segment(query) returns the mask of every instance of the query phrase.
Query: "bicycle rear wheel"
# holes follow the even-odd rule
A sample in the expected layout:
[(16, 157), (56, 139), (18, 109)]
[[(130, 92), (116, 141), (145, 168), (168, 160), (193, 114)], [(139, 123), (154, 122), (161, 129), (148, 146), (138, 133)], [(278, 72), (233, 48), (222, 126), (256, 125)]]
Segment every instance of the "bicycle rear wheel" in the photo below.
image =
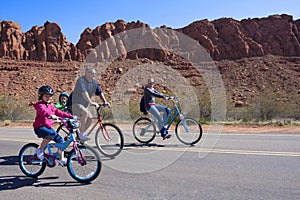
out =
[(155, 138), (156, 132), (156, 128), (152, 121), (149, 118), (143, 117), (135, 121), (133, 127), (133, 132), (134, 138), (138, 141), (142, 143), (150, 143)]
[(202, 136), (202, 128), (199, 122), (191, 118), (185, 118), (184, 121), (180, 120), (176, 125), (175, 132), (176, 136), (181, 143), (188, 145), (193, 145), (200, 141), (200, 140)]
[(37, 177), (43, 173), (46, 167), (46, 162), (44, 162), (38, 159), (36, 155), (36, 149), (40, 146), (34, 143), (29, 143), (22, 147), (19, 153), (18, 162), (19, 162), (19, 166), (21, 170), (26, 176), (31, 177)]
[(102, 164), (97, 152), (92, 148), (92, 147), (84, 145), (86, 146), (77, 146), (77, 152), (74, 151), (74, 148), (71, 152), (68, 158), (67, 165), (67, 167), (68, 171), (72, 178), (73, 178), (79, 182), (84, 183), (88, 183), (92, 181), (97, 178), (101, 171), (102, 165)]
[(108, 123), (105, 123), (101, 125), (103, 126), (97, 129), (95, 136), (96, 145), (99, 151), (105, 156), (110, 157), (114, 157), (118, 155), (122, 150), (124, 145), (124, 139), (123, 135), (121, 131), (116, 125)]

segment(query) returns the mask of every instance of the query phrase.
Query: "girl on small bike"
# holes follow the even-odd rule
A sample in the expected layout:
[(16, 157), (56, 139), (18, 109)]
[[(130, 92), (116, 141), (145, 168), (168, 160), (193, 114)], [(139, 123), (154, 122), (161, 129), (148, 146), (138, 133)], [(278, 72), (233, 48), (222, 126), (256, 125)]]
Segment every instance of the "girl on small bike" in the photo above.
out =
[[(164, 126), (164, 122), (166, 118), (169, 114), (170, 113), (170, 109), (168, 107), (158, 104), (155, 103), (155, 97), (160, 98), (166, 98), (166, 100), (168, 96), (159, 92), (153, 88), (155, 83), (153, 78), (149, 78), (147, 86), (144, 89), (144, 103), (146, 110), (152, 114), (158, 121), (158, 125), (161, 135), (162, 139), (166, 139), (170, 138), (170, 134), (169, 136), (166, 127)], [(160, 112), (164, 112), (164, 114), (162, 117), (160, 113)]]
[[(33, 105), (36, 111), (36, 116), (35, 120), (33, 124), (35, 134), (40, 138), (43, 138), (41, 145), (37, 148), (36, 152), (37, 156), (40, 160), (44, 160), (44, 149), (48, 143), (52, 140), (56, 142), (57, 143), (64, 143), (64, 139), (52, 128), (53, 124), (53, 119), (57, 119), (57, 115), (58, 117), (69, 118), (73, 118), (72, 114), (64, 112), (56, 108), (51, 104), (54, 93), (53, 89), (49, 86), (41, 86), (38, 90), (39, 100), (40, 101), (34, 104), (32, 103), (29, 105)], [(64, 165), (66, 164), (66, 160), (64, 157), (63, 152), (61, 152), (61, 159), (59, 160), (59, 164)]]

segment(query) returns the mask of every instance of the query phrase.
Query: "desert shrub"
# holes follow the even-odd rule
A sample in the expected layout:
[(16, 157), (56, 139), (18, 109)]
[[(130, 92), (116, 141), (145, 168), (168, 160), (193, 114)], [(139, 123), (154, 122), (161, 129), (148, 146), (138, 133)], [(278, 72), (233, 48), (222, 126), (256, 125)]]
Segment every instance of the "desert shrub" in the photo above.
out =
[(13, 121), (20, 120), (33, 120), (34, 118), (34, 110), (31, 108), (33, 107), (28, 107), (28, 102), (27, 102), (24, 100), (19, 100), (15, 97), (7, 95), (1, 95), (0, 98), (0, 120), (9, 120)]
[(199, 102), (200, 116), (200, 120), (203, 121), (207, 121), (211, 120), (211, 104), (210, 97), (208, 91), (204, 92), (199, 96)]
[(234, 120), (239, 120), (243, 122), (254, 122), (273, 121), (280, 122), (284, 119), (289, 119), (300, 120), (300, 105), (297, 103), (287, 103), (281, 100), (280, 96), (275, 92), (266, 92), (266, 93), (258, 97), (252, 101), (249, 105), (242, 107), (235, 108), (232, 104), (228, 107), (227, 114), (227, 120), (231, 121)]
[(289, 114), (290, 116), (291, 117), (295, 117), (291, 115), (291, 108), (292, 104), (286, 103), (282, 101), (280, 101), (280, 97), (277, 93), (273, 92), (268, 92), (258, 97), (258, 99), (257, 100), (250, 109), (253, 113), (253, 117), (261, 121), (266, 121), (278, 118), (286, 118)]

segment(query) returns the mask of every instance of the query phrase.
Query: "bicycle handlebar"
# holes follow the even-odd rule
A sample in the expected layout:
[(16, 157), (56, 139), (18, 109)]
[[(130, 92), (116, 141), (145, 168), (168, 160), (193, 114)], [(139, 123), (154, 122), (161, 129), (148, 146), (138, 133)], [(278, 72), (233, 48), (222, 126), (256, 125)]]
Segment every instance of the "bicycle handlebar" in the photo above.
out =
[(175, 102), (176, 103), (180, 102), (179, 101), (177, 97), (173, 96), (167, 96), (167, 100), (171, 100)]
[(108, 104), (98, 104), (98, 107), (96, 109), (99, 115), (99, 112), (102, 107), (103, 108), (110, 107), (110, 105)]
[(110, 105), (108, 104), (98, 104), (99, 107), (110, 107)]
[(73, 118), (57, 118), (57, 120), (61, 122), (65, 125), (68, 125), (66, 126), (69, 130), (72, 129), (79, 128), (80, 124), (77, 118), (78, 117), (73, 115)]

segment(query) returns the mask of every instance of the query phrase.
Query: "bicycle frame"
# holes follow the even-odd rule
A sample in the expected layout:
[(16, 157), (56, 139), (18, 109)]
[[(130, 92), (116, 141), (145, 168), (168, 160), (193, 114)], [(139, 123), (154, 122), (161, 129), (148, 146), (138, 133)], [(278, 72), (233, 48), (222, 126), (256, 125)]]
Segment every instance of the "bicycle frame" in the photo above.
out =
[[(168, 115), (167, 115), (165, 120), (163, 124), (165, 125), (163, 126), (167, 125), (167, 130), (168, 130), (174, 121), (178, 116), (180, 116), (181, 113), (177, 105), (175, 104), (174, 108), (171, 109)], [(153, 120), (151, 121), (155, 122), (155, 123), (158, 127), (158, 123), (157, 120), (153, 115)], [(152, 124), (151, 122), (145, 129), (148, 129)], [(174, 111), (175, 112), (171, 119), (169, 119), (171, 115)]]
[[(169, 129), (172, 124), (177, 117), (180, 116), (180, 111), (177, 105), (175, 105), (175, 107), (171, 109), (170, 113), (168, 114), (164, 123), (164, 125), (167, 125), (167, 129)], [(171, 115), (172, 111), (173, 113), (175, 110), (175, 113), (170, 120), (169, 119)], [(169, 121), (169, 123), (167, 122)]]
[[(64, 120), (60, 119), (60, 120), (68, 130), (70, 134), (68, 140), (63, 143), (51, 143), (47, 144), (46, 148), (47, 148), (49, 153), (48, 155), (54, 156), (55, 159), (58, 159), (59, 155), (58, 156), (58, 152), (54, 154), (51, 150), (51, 148), (55, 147), (62, 151), (63, 151), (69, 146), (72, 141), (73, 143), (73, 148), (75, 153), (76, 151), (76, 156), (79, 164), (83, 164), (84, 162), (84, 156), (81, 151), (79, 151), (80, 155), (80, 157), (78, 154), (77, 143), (76, 139), (74, 135), (74, 130), (68, 126), (66, 122)], [(83, 160), (79, 159), (82, 158)], [(45, 157), (47, 157), (46, 155)]]
[(101, 131), (101, 132), (103, 136), (106, 141), (110, 141), (111, 139), (111, 138), (106, 129), (103, 125), (102, 119), (102, 115), (100, 113), (100, 107), (103, 106), (104, 108), (105, 104), (103, 105), (99, 104), (99, 107), (97, 109), (97, 117), (92, 117), (89, 119), (94, 119), (98, 121), (95, 123), (87, 134), (88, 135), (90, 135), (97, 125), (99, 124)]

